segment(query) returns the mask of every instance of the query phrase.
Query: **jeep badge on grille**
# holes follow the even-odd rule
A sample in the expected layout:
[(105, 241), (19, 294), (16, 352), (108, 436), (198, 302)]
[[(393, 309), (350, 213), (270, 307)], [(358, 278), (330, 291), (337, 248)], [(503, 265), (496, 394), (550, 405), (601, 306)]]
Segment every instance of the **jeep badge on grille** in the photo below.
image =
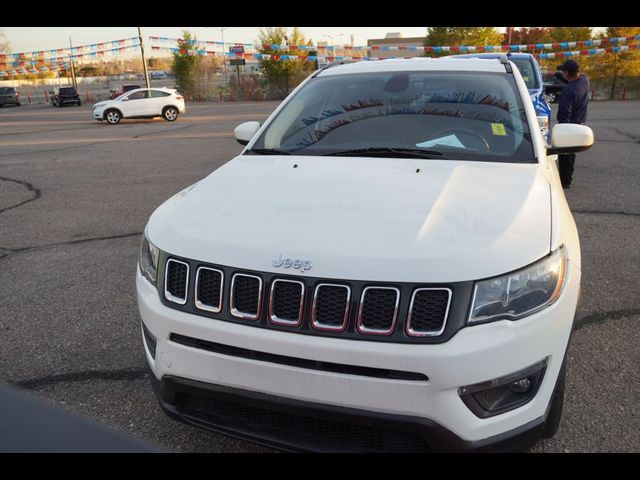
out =
[(279, 255), (281, 256), (273, 260), (272, 264), (274, 267), (278, 267), (291, 268), (299, 270), (302, 272), (312, 269), (312, 262), (307, 259), (294, 259), (286, 257), (283, 255)]

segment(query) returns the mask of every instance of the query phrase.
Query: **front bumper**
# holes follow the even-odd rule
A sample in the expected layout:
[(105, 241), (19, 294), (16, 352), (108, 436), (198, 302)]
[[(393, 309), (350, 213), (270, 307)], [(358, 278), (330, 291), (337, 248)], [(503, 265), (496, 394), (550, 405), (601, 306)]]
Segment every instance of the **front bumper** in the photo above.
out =
[[(263, 443), (317, 450), (322, 448), (307, 439), (308, 447), (300, 439), (274, 438), (274, 431), (261, 429), (252, 421), (244, 426), (223, 418), (181, 409), (186, 397), (176, 392), (195, 391), (199, 397), (221, 397), (232, 404), (247, 403), (254, 406), (284, 406), (287, 411), (297, 407), (314, 416), (353, 419), (371, 426), (375, 424), (416, 435), (425, 441), (429, 450), (476, 450), (518, 448), (536, 438), (543, 425), (549, 403), (568, 343), (578, 297), (580, 273), (570, 262), (562, 295), (553, 305), (527, 318), (514, 322), (504, 321), (464, 328), (444, 344), (418, 345), (343, 340), (261, 329), (198, 316), (165, 307), (159, 299), (157, 290), (137, 272), (138, 303), (142, 321), (157, 341), (155, 360), (144, 348), (161, 404), (168, 413), (190, 423)], [(548, 357), (546, 372), (536, 396), (528, 403), (514, 410), (488, 418), (478, 418), (461, 400), (458, 390), (461, 386), (470, 385), (505, 376), (539, 362)], [(316, 370), (195, 348), (170, 340), (172, 334), (193, 338), (250, 351), (320, 362), (422, 373), (429, 381), (389, 379)]]

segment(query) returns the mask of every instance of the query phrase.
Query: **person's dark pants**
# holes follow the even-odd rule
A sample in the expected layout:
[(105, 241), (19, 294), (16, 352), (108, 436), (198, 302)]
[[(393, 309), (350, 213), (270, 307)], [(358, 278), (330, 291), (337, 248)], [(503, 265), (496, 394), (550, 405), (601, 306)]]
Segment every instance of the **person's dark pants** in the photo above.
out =
[(576, 154), (567, 154), (563, 155), (558, 155), (558, 161), (559, 173), (561, 181), (563, 187), (567, 187), (571, 186), (574, 169)]

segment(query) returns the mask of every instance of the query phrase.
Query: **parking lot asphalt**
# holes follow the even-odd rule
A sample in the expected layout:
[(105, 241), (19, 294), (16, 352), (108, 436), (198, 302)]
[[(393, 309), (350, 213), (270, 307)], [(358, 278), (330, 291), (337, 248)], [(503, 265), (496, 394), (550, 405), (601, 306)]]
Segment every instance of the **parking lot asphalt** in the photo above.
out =
[[(43, 398), (143, 440), (167, 452), (267, 452), (272, 450), (175, 422), (163, 414), (150, 388), (141, 343), (135, 291), (135, 271), (141, 233), (151, 212), (173, 194), (203, 178), (242, 150), (233, 137), (233, 128), (246, 120), (264, 120), (278, 104), (274, 102), (188, 103), (188, 113), (172, 123), (161, 120), (126, 120), (114, 127), (91, 119), (90, 106), (55, 108), (45, 104), (0, 109), (0, 383), (15, 384)], [(640, 383), (637, 369), (640, 364), (640, 161), (640, 102), (591, 102), (588, 124), (593, 128), (596, 140), (591, 150), (578, 154), (573, 187), (565, 192), (579, 229), (582, 251), (582, 293), (569, 354), (564, 414), (558, 435), (535, 446), (533, 452), (640, 452)]]

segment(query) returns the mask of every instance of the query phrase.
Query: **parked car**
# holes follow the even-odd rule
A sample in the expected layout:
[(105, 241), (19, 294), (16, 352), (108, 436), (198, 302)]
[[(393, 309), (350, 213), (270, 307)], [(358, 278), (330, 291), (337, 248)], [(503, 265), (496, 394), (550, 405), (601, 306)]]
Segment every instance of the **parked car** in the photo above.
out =
[(580, 289), (581, 263), (578, 231), (563, 192), (553, 154), (585, 150), (593, 144), (593, 132), (586, 125), (556, 124), (547, 148), (524, 79), (506, 56), (490, 61), (420, 58), (330, 66), (312, 74), (289, 95), (263, 124), (247, 122), (235, 128), (235, 137), (246, 149), (215, 172), (170, 198), (152, 214), (144, 230), (136, 280), (142, 342), (153, 388), (163, 409), (173, 418), (208, 429), (291, 450), (414, 451), (519, 450), (556, 433), (562, 413), (566, 356)]
[(566, 86), (567, 82), (562, 76), (562, 72), (558, 71), (556, 72), (549, 72), (544, 74), (544, 82), (543, 80), (545, 99), (550, 103), (554, 103), (558, 102), (561, 93), (565, 86)]
[(161, 116), (168, 121), (175, 121), (179, 115), (186, 113), (184, 97), (174, 89), (162, 88), (140, 88), (128, 92), (115, 99), (99, 102), (93, 105), (92, 112), (94, 119), (101, 121), (105, 120), (110, 124), (117, 124), (124, 118), (151, 118)]
[[(551, 109), (545, 98), (545, 90), (541, 70), (537, 61), (533, 55), (528, 53), (512, 53), (510, 52), (506, 54), (510, 61), (514, 63), (519, 70), (530, 94), (530, 96), (537, 114), (537, 119), (540, 127), (546, 140), (549, 141), (551, 118)], [(468, 54), (458, 55), (448, 58), (476, 58), (495, 59), (505, 54), (493, 53), (480, 53), (476, 54)]]
[(142, 88), (142, 86), (137, 84), (130, 84), (126, 85), (123, 85), (121, 89), (117, 89), (111, 90), (111, 94), (109, 98), (114, 99), (132, 90)]
[(0, 107), (6, 105), (10, 105), (19, 106), (21, 105), (19, 99), (19, 94), (14, 87), (0, 87)]
[(56, 87), (50, 92), (50, 100), (53, 106), (61, 107), (66, 104), (74, 104), (81, 107), (81, 100), (79, 95), (77, 91), (74, 87)]

